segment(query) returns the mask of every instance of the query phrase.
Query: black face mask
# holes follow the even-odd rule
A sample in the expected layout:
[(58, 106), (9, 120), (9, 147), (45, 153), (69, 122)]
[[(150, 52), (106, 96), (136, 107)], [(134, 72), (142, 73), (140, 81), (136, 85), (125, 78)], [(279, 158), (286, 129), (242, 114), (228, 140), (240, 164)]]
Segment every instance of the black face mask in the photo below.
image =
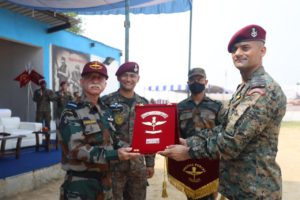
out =
[(204, 92), (205, 86), (206, 85), (201, 83), (195, 82), (191, 84), (190, 83), (189, 88), (192, 94), (197, 94), (202, 92), (203, 90)]

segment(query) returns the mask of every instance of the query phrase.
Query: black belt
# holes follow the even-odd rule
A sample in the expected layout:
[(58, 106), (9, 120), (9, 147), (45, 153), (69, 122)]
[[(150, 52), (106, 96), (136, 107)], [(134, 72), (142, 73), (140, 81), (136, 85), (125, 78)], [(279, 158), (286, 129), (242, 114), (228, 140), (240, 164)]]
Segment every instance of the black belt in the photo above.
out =
[(99, 172), (91, 171), (75, 171), (69, 170), (68, 172), (67, 170), (67, 175), (72, 176), (84, 178), (97, 179), (95, 180), (101, 181), (102, 177), (103, 177), (103, 173)]

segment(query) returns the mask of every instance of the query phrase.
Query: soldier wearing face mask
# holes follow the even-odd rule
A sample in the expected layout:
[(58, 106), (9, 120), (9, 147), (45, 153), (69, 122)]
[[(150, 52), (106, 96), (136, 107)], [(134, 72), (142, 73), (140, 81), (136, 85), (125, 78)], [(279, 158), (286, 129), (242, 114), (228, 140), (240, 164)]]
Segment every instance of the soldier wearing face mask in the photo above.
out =
[[(178, 109), (179, 121), (179, 127), (180, 137), (185, 138), (192, 136), (197, 132), (203, 129), (208, 129), (212, 128), (220, 123), (220, 119), (222, 106), (221, 102), (217, 101), (211, 99), (205, 95), (205, 88), (208, 82), (206, 78), (206, 74), (204, 69), (200, 68), (194, 68), (189, 71), (188, 78), (188, 84), (191, 96), (186, 99), (182, 101), (177, 105)], [(194, 192), (201, 195), (190, 194), (186, 193), (189, 200), (190, 199), (195, 199), (188, 196), (198, 196), (198, 198), (196, 199), (207, 200), (215, 199), (217, 195), (218, 183), (219, 182), (218, 178), (209, 183), (213, 187), (207, 188), (205, 184), (198, 189)], [(205, 169), (206, 173), (210, 173), (217, 174), (217, 178), (219, 171), (214, 169), (219, 169), (217, 168), (219, 163), (218, 159), (214, 160), (207, 160), (199, 161), (201, 166), (201, 162), (211, 162), (210, 165), (218, 165), (213, 169), (209, 169)], [(218, 158), (217, 154), (214, 158)]]

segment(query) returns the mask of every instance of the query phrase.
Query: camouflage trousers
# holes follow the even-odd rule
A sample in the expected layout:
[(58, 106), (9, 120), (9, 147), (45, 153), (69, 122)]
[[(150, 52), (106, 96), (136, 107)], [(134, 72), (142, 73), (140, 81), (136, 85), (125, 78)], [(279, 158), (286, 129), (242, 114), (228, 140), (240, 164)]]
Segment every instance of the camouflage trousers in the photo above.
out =
[(145, 200), (146, 198), (146, 191), (148, 183), (147, 181), (146, 172), (146, 168), (144, 164), (141, 168), (135, 168), (133, 169), (129, 167), (125, 170), (117, 170), (113, 170), (112, 175), (113, 195), (113, 199), (116, 200)]
[(60, 200), (111, 200), (113, 199), (112, 194), (111, 184), (111, 180), (110, 176), (108, 177), (101, 177), (101, 179), (88, 178), (78, 177), (70, 175), (66, 175), (64, 183), (61, 185), (60, 190)]
[(44, 123), (45, 126), (48, 127), (49, 131), (50, 129), (51, 113), (47, 111), (37, 111), (36, 113), (36, 117), (35, 121), (38, 122)]

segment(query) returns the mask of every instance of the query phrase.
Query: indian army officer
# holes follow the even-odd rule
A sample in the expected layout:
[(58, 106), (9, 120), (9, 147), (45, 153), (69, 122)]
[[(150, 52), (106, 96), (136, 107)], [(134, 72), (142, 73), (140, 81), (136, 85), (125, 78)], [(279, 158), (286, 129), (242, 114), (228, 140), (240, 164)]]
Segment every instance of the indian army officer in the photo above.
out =
[(176, 145), (168, 147), (162, 154), (177, 160), (184, 160), (190, 158), (210, 158), (218, 152), (220, 155), (220, 181), (219, 192), (228, 199), (274, 199), (278, 200), (282, 198), (282, 179), (280, 167), (276, 162), (276, 158), (278, 147), (278, 138), (281, 122), (286, 110), (286, 97), (278, 83), (265, 71), (262, 61), (266, 53), (265, 41), (266, 31), (260, 26), (252, 24), (243, 28), (233, 35), (228, 45), (228, 51), (231, 55), (235, 66), (240, 72), (242, 79), (242, 83), (238, 86), (236, 91), (229, 102), (222, 124), (210, 130), (209, 129), (201, 131), (196, 135), (185, 139), (181, 139), (181, 145)]
[(99, 96), (106, 86), (106, 81), (108, 78), (106, 67), (100, 62), (94, 61), (86, 64), (82, 70), (80, 83), (82, 88), (83, 94), (82, 100), (78, 103), (72, 102), (68, 103), (66, 108), (63, 112), (61, 117), (59, 137), (62, 148), (62, 167), (66, 172), (65, 180), (61, 187), (60, 199), (101, 200), (112, 200), (111, 181), (111, 174), (108, 166), (114, 161), (119, 160), (137, 159), (140, 155), (137, 153), (131, 153), (130, 147), (114, 149), (115, 142), (113, 119), (108, 109), (101, 101)]
[(36, 119), (35, 117), (36, 122), (41, 122), (43, 125), (43, 127), (47, 127), (48, 130), (50, 130), (51, 114), (51, 106), (50, 102), (55, 100), (55, 95), (53, 91), (49, 89), (46, 88), (47, 83), (46, 82), (44, 79), (40, 79), (39, 82), (40, 88), (35, 90), (33, 96), (33, 101), (36, 102)]
[(54, 115), (55, 113), (56, 123), (57, 127), (58, 127), (61, 114), (68, 102), (72, 100), (72, 96), (70, 92), (68, 90), (69, 85), (68, 82), (64, 81), (63, 80), (60, 84), (60, 88), (59, 90), (55, 92), (55, 102), (56, 102), (55, 106), (55, 110)]
[[(139, 80), (139, 65), (134, 62), (126, 62), (117, 69), (116, 75), (120, 84), (118, 91), (112, 93), (102, 98), (103, 102), (111, 108), (113, 113), (116, 124), (116, 134), (120, 141), (120, 146), (130, 146), (132, 141), (135, 113), (135, 105), (140, 104), (146, 104), (149, 102), (144, 98), (135, 93), (134, 89)], [(117, 200), (142, 200), (146, 199), (147, 178), (151, 178), (154, 173), (154, 155), (146, 155), (148, 156), (141, 157), (127, 161), (122, 161), (112, 164), (113, 191), (114, 199)]]
[[(199, 131), (203, 129), (210, 129), (220, 124), (220, 120), (222, 107), (222, 103), (219, 101), (213, 100), (206, 95), (205, 91), (208, 81), (206, 75), (205, 70), (201, 68), (194, 68), (188, 72), (188, 86), (191, 93), (191, 96), (177, 104), (178, 111), (179, 129), (180, 137), (185, 138), (195, 135), (195, 130)], [(190, 160), (187, 165), (197, 166), (201, 166), (202, 168), (195, 168), (203, 172), (198, 177), (201, 179), (202, 183), (186, 181), (190, 184), (196, 184), (197, 189), (189, 193), (189, 188), (195, 188), (188, 185), (183, 186), (188, 188), (185, 190), (189, 200), (190, 199), (213, 200), (217, 195), (218, 186), (219, 182), (219, 160), (217, 154), (215, 159), (206, 159)], [(210, 180), (206, 180), (203, 175), (208, 176), (215, 177)], [(190, 179), (187, 173), (186, 180)], [(211, 185), (208, 190), (207, 185)], [(177, 166), (172, 166), (175, 168)]]

